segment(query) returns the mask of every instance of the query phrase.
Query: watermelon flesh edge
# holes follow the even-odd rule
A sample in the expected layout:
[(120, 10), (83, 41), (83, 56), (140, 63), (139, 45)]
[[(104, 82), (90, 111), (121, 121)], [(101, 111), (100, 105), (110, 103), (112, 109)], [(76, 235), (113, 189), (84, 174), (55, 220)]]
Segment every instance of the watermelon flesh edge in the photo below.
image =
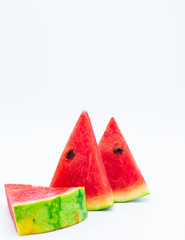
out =
[(80, 222), (87, 218), (87, 211), (84, 187), (72, 188), (58, 188), (58, 189), (47, 187), (36, 187), (29, 185), (22, 185), (10, 184), (5, 184), (5, 188), (8, 204), (9, 209), (15, 225), (17, 231), (19, 235), (24, 235), (40, 233), (46, 232), (70, 226)]
[[(85, 111), (83, 111), (78, 120), (74, 128), (62, 153), (53, 177), (50, 185), (51, 187), (74, 186), (84, 186), (86, 194), (87, 208), (89, 210), (97, 210), (107, 208), (112, 206), (114, 202), (113, 194), (106, 173), (98, 147), (88, 113)], [(68, 153), (72, 150), (75, 154), (70, 158), (68, 158)]]
[(142, 175), (123, 136), (114, 118), (111, 118), (101, 139), (98, 145), (100, 150), (109, 181), (115, 198), (114, 202), (124, 202), (136, 199), (144, 196), (150, 193), (150, 192)]

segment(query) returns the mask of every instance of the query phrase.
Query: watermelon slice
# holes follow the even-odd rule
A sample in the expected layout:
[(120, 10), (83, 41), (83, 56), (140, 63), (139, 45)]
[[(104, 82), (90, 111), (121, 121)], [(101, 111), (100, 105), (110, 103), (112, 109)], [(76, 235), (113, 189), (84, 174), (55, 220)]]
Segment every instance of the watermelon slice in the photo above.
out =
[(98, 145), (100, 150), (109, 181), (111, 185), (115, 199), (115, 202), (123, 202), (135, 199), (146, 195), (150, 193), (145, 181), (136, 163), (126, 142), (114, 118), (111, 118), (103, 135)]
[(106, 173), (98, 146), (95, 138), (90, 119), (87, 112), (83, 111), (78, 120), (71, 134), (63, 152), (61, 156), (57, 167), (50, 185), (52, 187), (73, 187), (84, 186), (86, 194), (87, 208), (89, 210), (97, 210), (110, 207), (112, 206), (114, 201), (112, 191)]
[(67, 188), (57, 188), (57, 189), (49, 187), (36, 187), (31, 185), (15, 184), (5, 184), (5, 190), (9, 209), (17, 231), (19, 235), (24, 235), (40, 233), (46, 232), (61, 228), (70, 226), (80, 222), (87, 217), (87, 212), (85, 195), (85, 191), (83, 187), (73, 188), (65, 187)]

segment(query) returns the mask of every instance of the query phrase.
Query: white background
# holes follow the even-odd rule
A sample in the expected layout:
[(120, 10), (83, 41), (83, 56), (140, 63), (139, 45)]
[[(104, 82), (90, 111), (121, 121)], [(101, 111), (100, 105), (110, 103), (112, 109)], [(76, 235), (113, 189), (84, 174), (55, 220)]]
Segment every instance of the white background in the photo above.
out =
[(158, 0), (152, 1), (120, 0), (89, 0), (85, 1), (80, 0), (28, 1), (0, 0), (0, 239), (19, 239), (16, 232), (7, 207), (4, 191), (3, 183), (27, 183), (35, 185), (49, 185), (60, 155), (71, 132), (82, 110), (86, 109), (89, 113), (98, 142), (110, 118), (114, 116), (121, 130), (150, 189), (151, 194), (139, 200), (126, 203), (115, 204), (113, 208), (106, 211), (90, 212), (87, 220), (75, 226), (44, 234), (28, 236), (22, 238), (31, 239), (112, 239), (116, 238), (129, 240), (136, 239), (141, 240), (152, 239), (185, 239), (184, 217), (185, 213), (184, 203), (185, 199), (184, 189), (185, 179), (185, 71), (185, 0)]

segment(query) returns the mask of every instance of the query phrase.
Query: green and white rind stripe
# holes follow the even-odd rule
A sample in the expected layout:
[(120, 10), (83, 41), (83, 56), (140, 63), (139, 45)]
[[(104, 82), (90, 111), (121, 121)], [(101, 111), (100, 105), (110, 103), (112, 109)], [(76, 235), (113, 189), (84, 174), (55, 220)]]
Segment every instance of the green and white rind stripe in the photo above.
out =
[(25, 204), (17, 205), (13, 206), (13, 207), (17, 229), (19, 235), (25, 235), (46, 232), (61, 228), (67, 227), (73, 225), (82, 221), (87, 217), (87, 208), (86, 204), (85, 191), (83, 187), (82, 188), (78, 188), (75, 191), (52, 198)]
[(113, 191), (114, 196), (115, 198), (114, 202), (125, 202), (137, 199), (138, 198), (145, 196), (149, 194), (150, 194), (150, 192), (146, 184), (144, 184), (142, 185), (133, 187), (124, 191), (123, 190), (121, 191)]

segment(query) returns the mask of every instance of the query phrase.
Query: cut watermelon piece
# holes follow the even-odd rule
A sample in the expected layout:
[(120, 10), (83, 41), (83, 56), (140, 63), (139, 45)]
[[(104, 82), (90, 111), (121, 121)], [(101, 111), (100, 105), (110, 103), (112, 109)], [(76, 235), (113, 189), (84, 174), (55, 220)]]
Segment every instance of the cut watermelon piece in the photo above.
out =
[(115, 202), (123, 202), (135, 199), (146, 195), (150, 193), (145, 181), (136, 163), (126, 142), (114, 118), (111, 118), (103, 135), (98, 145), (100, 150), (109, 181), (111, 185), (115, 200)]
[(5, 190), (9, 209), (17, 231), (19, 235), (24, 235), (40, 233), (46, 232), (73, 225), (82, 221), (87, 217), (87, 211), (84, 187), (72, 188), (67, 187), (65, 188), (37, 187), (31, 185), (15, 184), (5, 184)]
[(76, 187), (81, 186), (85, 187), (87, 206), (87, 210), (97, 210), (105, 208), (112, 206), (114, 201), (112, 191), (106, 173), (102, 160), (100, 152), (97, 145), (90, 119), (87, 112), (83, 111), (78, 120), (71, 134), (63, 152), (61, 156), (57, 167), (50, 185), (52, 187), (70, 187), (74, 186)]

